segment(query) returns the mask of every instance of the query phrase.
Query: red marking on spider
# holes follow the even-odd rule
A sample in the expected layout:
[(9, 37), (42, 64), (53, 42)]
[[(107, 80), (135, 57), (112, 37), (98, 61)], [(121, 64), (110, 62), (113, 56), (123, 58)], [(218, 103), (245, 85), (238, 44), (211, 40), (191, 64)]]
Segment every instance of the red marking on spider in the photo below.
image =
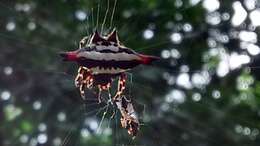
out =
[(125, 46), (119, 41), (116, 29), (114, 29), (111, 33), (106, 36), (102, 36), (96, 31), (89, 37), (85, 37), (81, 40), (79, 45), (79, 49), (75, 51), (59, 53), (63, 58), (63, 60), (68, 61), (76, 62), (80, 66), (77, 75), (75, 79), (75, 85), (80, 91), (81, 97), (85, 100), (85, 88), (91, 89), (93, 87), (98, 87), (99, 93), (98, 99), (101, 103), (100, 91), (109, 91), (112, 82), (114, 78), (119, 78), (118, 83), (118, 88), (116, 93), (112, 100), (116, 104), (122, 115), (121, 122), (122, 127), (128, 129), (128, 133), (135, 137), (139, 129), (139, 124), (137, 116), (133, 116), (134, 110), (131, 102), (125, 99), (123, 95), (124, 91), (126, 87), (126, 81), (127, 77), (125, 72), (130, 70), (135, 67), (141, 64), (147, 65), (154, 61), (160, 59), (157, 57), (148, 55), (140, 54), (129, 48)]

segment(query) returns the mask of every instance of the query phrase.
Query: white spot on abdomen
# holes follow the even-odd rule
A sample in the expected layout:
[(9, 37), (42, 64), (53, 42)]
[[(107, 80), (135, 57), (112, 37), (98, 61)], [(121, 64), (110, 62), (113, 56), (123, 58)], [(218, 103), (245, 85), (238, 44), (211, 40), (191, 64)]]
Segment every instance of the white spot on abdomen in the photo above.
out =
[(126, 69), (114, 68), (104, 68), (94, 67), (89, 69), (91, 70), (93, 74), (116, 74), (121, 73), (127, 71)]

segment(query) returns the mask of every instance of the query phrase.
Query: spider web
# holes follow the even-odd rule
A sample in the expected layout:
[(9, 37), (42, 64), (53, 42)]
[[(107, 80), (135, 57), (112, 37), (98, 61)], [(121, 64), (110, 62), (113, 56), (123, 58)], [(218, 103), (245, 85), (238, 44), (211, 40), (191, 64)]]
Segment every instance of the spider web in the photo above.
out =
[[(120, 141), (120, 137), (118, 133), (119, 132), (120, 124), (118, 124), (119, 114), (117, 110), (109, 101), (111, 97), (110, 91), (107, 96), (102, 95), (102, 102), (99, 104), (97, 99), (93, 93), (93, 91), (88, 91), (87, 94), (92, 92), (92, 95), (86, 97), (90, 97), (85, 99), (80, 107), (80, 115), (77, 122), (81, 122), (88, 118), (93, 118), (100, 119), (98, 126), (94, 133), (95, 134), (102, 134), (105, 126), (103, 125), (107, 125), (107, 129), (111, 127), (111, 123), (113, 122), (115, 123), (114, 127), (115, 139), (115, 145), (122, 145), (127, 146), (127, 144), (118, 144), (118, 141)], [(12, 72), (19, 72), (34, 73), (47, 74), (47, 76), (54, 75), (58, 74), (63, 76), (71, 82), (73, 81), (73, 76), (65, 71), (64, 72), (55, 70), (45, 70), (41, 71), (22, 67), (12, 69)], [(92, 8), (91, 11), (91, 18), (89, 18), (89, 14), (87, 20), (91, 20), (91, 23), (87, 22), (85, 30), (89, 36), (90, 32), (89, 28), (98, 28), (100, 24), (99, 24), (101, 4), (100, 3), (101, 0), (99, 0), (97, 6)], [(0, 37), (4, 38), (8, 40), (13, 40), (18, 41), (18, 45), (20, 43), (25, 45), (34, 46), (32, 47), (51, 48), (44, 44), (37, 44), (28, 42), (16, 36), (13, 36), (0, 32)], [(73, 125), (68, 128), (67, 133), (62, 140), (60, 145), (63, 146), (70, 145), (70, 139), (74, 136), (75, 126)], [(24, 17), (23, 15), (16, 12), (12, 7), (8, 6), (1, 2), (0, 3), (0, 8), (1, 6), (16, 16), (14, 17)], [(117, 0), (116, 0), (113, 6), (112, 15), (110, 21), (108, 30), (112, 29), (114, 13), (116, 8)], [(108, 6), (104, 19), (101, 25), (101, 33), (103, 32), (109, 9), (109, 0), (107, 0)], [(97, 9), (97, 17), (95, 21), (95, 16), (94, 12), (95, 7)], [(0, 69), (3, 70), (7, 67), (1, 66)], [(132, 84), (132, 73), (131, 78), (130, 84)], [(114, 114), (115, 115), (111, 115), (111, 113)], [(96, 20), (96, 25), (95, 23)], [(111, 111), (112, 108), (112, 113)]]
[[(102, 130), (105, 124), (107, 124), (107, 127), (111, 127), (111, 122), (115, 123), (114, 129), (115, 145), (118, 146), (140, 146), (138, 145), (131, 144), (132, 142), (133, 141), (129, 141), (130, 144), (124, 144), (120, 143), (120, 139), (121, 137), (119, 132), (120, 124), (118, 124), (118, 111), (108, 111), (116, 109), (114, 107), (110, 108), (111, 105), (107, 103), (108, 98), (107, 100), (106, 97), (108, 96), (101, 96), (105, 98), (103, 98), (103, 102), (99, 105), (94, 98), (87, 98), (85, 102), (80, 108), (82, 114), (79, 117), (79, 121), (83, 121), (84, 119), (90, 115), (94, 115), (96, 117), (101, 117), (96, 133), (102, 133)], [(65, 72), (61, 72), (56, 70), (52, 70), (38, 71), (30, 69), (22, 68), (18, 68), (14, 70), (18, 70), (31, 73), (35, 72), (39, 72), (49, 74), (56, 74), (65, 75), (68, 80), (69, 78), (72, 82), (72, 75), (69, 74)], [(20, 43), (32, 46), (45, 48), (49, 48), (50, 47), (44, 44), (36, 44), (27, 42), (22, 39), (15, 36), (6, 35), (6, 34), (0, 32), (0, 37), (13, 40), (18, 40), (19, 42), (17, 43)], [(68, 128), (70, 129), (62, 141), (62, 146), (65, 146), (69, 144), (70, 140), (73, 135), (72, 128)], [(196, 119), (193, 119), (187, 116), (184, 115), (186, 114), (180, 111), (179, 116), (181, 116), (188, 120), (193, 121), (193, 124), (194, 123), (203, 127), (203, 122), (201, 121), (196, 121)], [(183, 129), (188, 133), (192, 133), (190, 134), (196, 136), (203, 138), (208, 138), (203, 135), (196, 133), (179, 124), (178, 126)], [(6, 8), (9, 11), (13, 13), (18, 17), (23, 16), (19, 14), (14, 10), (8, 6), (0, 2), (0, 7)], [(162, 41), (152, 45), (141, 48), (139, 49), (151, 48), (156, 46), (157, 47), (170, 42), (168, 41)], [(94, 23), (94, 8), (91, 9), (92, 13), (91, 14), (92, 24), (87, 23), (90, 27), (90, 25), (95, 26)], [(130, 39), (126, 41), (126, 42), (134, 38), (140, 34), (135, 34), (128, 38)], [(145, 115), (146, 111), (145, 110), (145, 104), (139, 104), (144, 107), (143, 108), (142, 114)], [(97, 16), (97, 23), (96, 28), (98, 25), (100, 15), (98, 11)], [(253, 67), (248, 67), (252, 69), (257, 69), (260, 67), (257, 66)], [(132, 89), (133, 88), (129, 87), (129, 95), (131, 95)], [(115, 112), (115, 116), (111, 117), (111, 112)], [(100, 7), (100, 0), (98, 3), (98, 9), (102, 9)], [(112, 17), (111, 19), (110, 26), (111, 28), (113, 19)], [(212, 107), (203, 107), (209, 109), (214, 110)], [(214, 137), (208, 139), (211, 141), (214, 141)], [(94, 110), (88, 111), (92, 108), (90, 107), (94, 107)], [(133, 85), (132, 81), (130, 81), (130, 85), (132, 86)], [(113, 10), (113, 15), (111, 16), (114, 17), (115, 12)], [(107, 19), (106, 13), (104, 19), (104, 20)], [(101, 30), (103, 31), (103, 24), (102, 22), (102, 26)], [(198, 71), (189, 71), (192, 72), (200, 72)], [(5, 67), (1, 67), (2, 70)], [(138, 116), (141, 118), (142, 120), (142, 116)], [(132, 80), (132, 76), (130, 79)], [(89, 32), (88, 28), (87, 31)], [(126, 26), (121, 26), (124, 27)]]

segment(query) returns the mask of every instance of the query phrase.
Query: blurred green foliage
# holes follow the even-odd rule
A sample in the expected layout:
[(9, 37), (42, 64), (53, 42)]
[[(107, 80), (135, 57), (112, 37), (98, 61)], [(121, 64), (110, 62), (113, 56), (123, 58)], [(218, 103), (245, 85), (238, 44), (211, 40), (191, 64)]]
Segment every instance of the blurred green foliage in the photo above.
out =
[[(241, 31), (252, 32), (250, 36), (259, 35), (259, 28), (252, 26), (249, 15), (237, 27), (232, 21), (234, 14), (234, 5), (241, 5), (248, 14), (258, 9), (259, 1), (251, 1), (256, 6), (251, 10), (245, 3), (249, 0), (229, 1), (212, 0), (208, 5), (209, 0), (117, 0), (112, 27), (110, 23), (115, 0), (57, 0), (53, 1), (39, 0), (0, 0), (0, 7), (0, 122), (0, 146), (34, 146), (38, 145), (51, 146), (59, 145), (74, 146), (92, 145), (99, 146), (126, 146), (130, 145), (155, 146), (220, 146), (258, 146), (260, 142), (259, 131), (260, 103), (259, 62), (257, 54), (253, 54), (241, 44), (259, 45), (258, 39), (254, 42), (247, 42), (240, 37)], [(140, 134), (133, 140), (127, 134), (126, 130), (120, 127), (118, 112), (113, 119), (109, 119), (113, 111), (112, 106), (104, 120), (99, 126), (105, 104), (98, 104), (94, 101), (89, 101), (84, 104), (73, 82), (77, 68), (76, 64), (62, 62), (57, 52), (77, 49), (79, 40), (84, 36), (88, 35), (96, 29), (100, 31), (107, 7), (107, 1), (110, 7), (107, 20), (105, 24), (104, 35), (114, 27), (118, 29), (120, 40), (127, 46), (139, 52), (160, 56), (163, 58), (152, 66), (139, 66), (129, 73), (128, 86), (129, 95), (133, 100), (142, 124)], [(250, 61), (240, 63), (242, 59)], [(232, 62), (232, 57), (238, 59)]]

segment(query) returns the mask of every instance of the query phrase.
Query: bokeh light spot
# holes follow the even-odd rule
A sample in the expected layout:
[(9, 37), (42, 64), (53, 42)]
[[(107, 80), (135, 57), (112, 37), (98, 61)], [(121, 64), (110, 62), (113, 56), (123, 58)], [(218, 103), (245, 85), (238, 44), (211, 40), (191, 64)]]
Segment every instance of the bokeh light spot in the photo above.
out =
[(143, 37), (148, 40), (148, 39), (152, 39), (154, 35), (154, 32), (150, 29), (146, 29), (143, 33)]

